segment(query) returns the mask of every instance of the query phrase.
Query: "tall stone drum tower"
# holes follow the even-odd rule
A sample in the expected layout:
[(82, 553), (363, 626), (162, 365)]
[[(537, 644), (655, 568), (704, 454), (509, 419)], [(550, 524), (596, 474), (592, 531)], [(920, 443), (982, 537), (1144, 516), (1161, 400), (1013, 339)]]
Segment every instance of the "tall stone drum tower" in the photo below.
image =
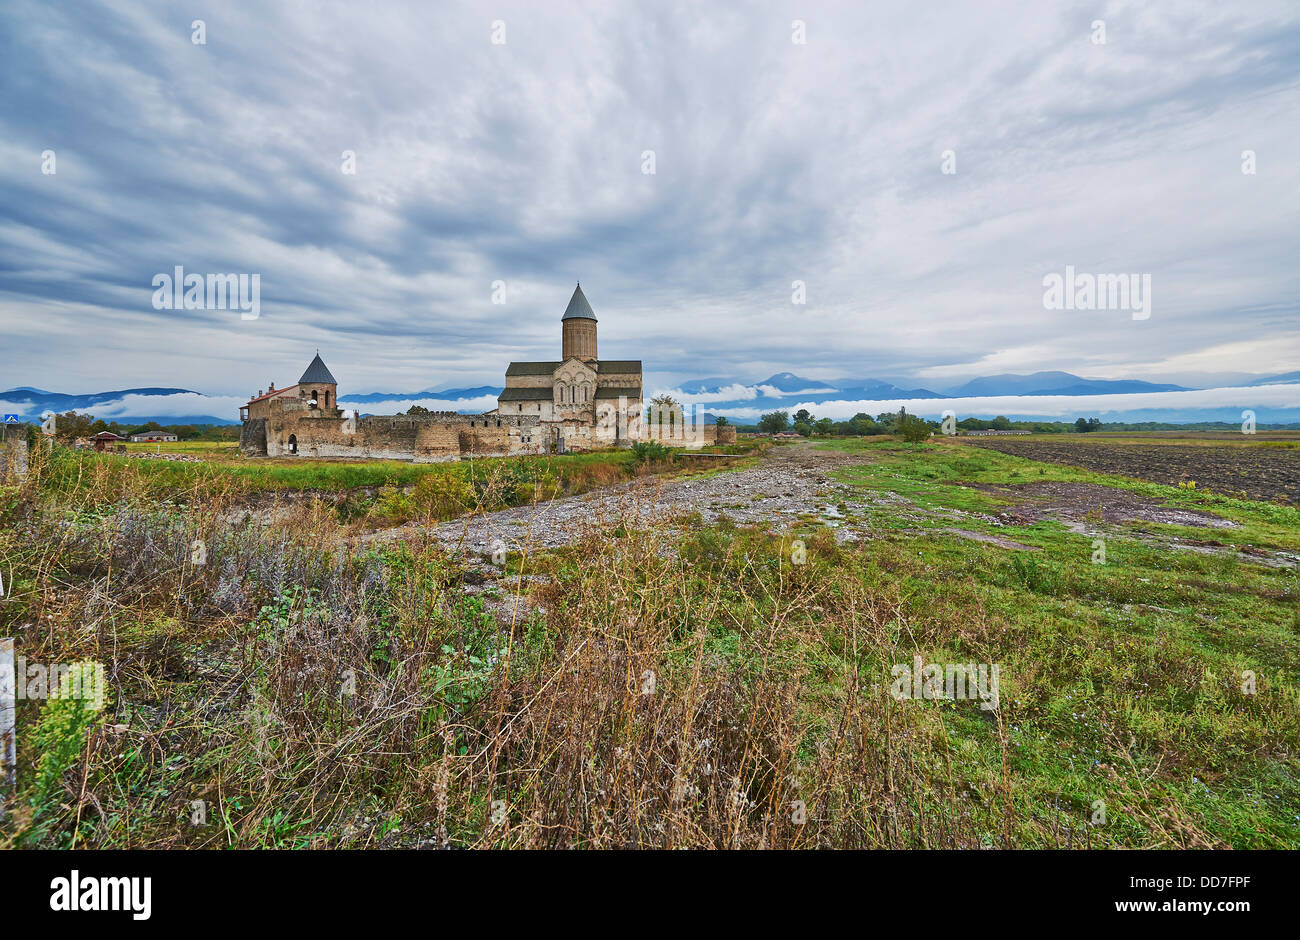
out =
[(578, 284), (562, 318), (562, 360), (577, 358), (586, 362), (592, 362), (598, 360), (597, 347), (597, 320), (591, 307)]

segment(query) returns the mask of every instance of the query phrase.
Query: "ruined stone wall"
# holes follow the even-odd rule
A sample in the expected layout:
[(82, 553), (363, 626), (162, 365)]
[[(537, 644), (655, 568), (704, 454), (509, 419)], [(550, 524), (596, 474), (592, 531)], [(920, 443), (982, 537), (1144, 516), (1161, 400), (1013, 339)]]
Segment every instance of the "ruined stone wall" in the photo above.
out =
[[(388, 459), (408, 461), (442, 461), (474, 456), (506, 456), (550, 453), (556, 446), (572, 452), (628, 444), (644, 438), (640, 400), (630, 401), (624, 421), (620, 426), (617, 399), (603, 399), (563, 411), (574, 418), (567, 423), (547, 423), (545, 414), (512, 414), (507, 412), (479, 415), (463, 415), (452, 412), (417, 415), (346, 417), (339, 411), (310, 410), (296, 399), (272, 399), (266, 419), (249, 419), (241, 431), (240, 449), (245, 456), (291, 457), (296, 456), (359, 459)], [(717, 428), (712, 425), (686, 432), (679, 421), (671, 434), (662, 432), (664, 442), (673, 446), (702, 446), (717, 440)], [(734, 429), (728, 428), (729, 441), (735, 442)]]

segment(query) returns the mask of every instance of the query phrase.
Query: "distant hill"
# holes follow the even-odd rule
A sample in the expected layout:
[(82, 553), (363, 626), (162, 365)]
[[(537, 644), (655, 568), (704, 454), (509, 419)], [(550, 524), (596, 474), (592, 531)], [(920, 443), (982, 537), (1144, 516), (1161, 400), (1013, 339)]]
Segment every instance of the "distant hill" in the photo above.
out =
[(18, 387), (0, 393), (0, 398), (8, 402), (29, 404), (39, 409), (60, 411), (79, 410), (95, 405), (121, 399), (127, 396), (154, 396), (184, 394), (200, 394), (188, 389), (162, 387), (145, 387), (86, 394), (57, 393), (25, 387)]
[(498, 397), (503, 390), (501, 386), (480, 386), (468, 388), (456, 388), (440, 390), (426, 390), (418, 392), (374, 392), (358, 394), (345, 394), (341, 400), (345, 402), (368, 403), (387, 401), (408, 401), (433, 399), (445, 400), (471, 399), (486, 396)]
[(1184, 386), (1152, 383), (1139, 380), (1108, 380), (1086, 379), (1067, 372), (1047, 371), (1025, 375), (1004, 374), (978, 378), (946, 391), (946, 397), (977, 397), (1019, 395), (1067, 395), (1126, 394), (1150, 392), (1191, 390)]
[(813, 389), (820, 389), (830, 387), (828, 382), (804, 378), (788, 372), (783, 372), (772, 375), (767, 379), (753, 384), (760, 386), (768, 386), (784, 392), (796, 392)]
[(843, 379), (834, 383), (840, 391), (840, 397), (848, 399), (878, 399), (927, 398), (942, 398), (941, 394), (925, 388), (907, 389), (885, 381), (869, 379)]
[(679, 390), (688, 394), (698, 394), (717, 390), (733, 384), (734, 380), (723, 378), (705, 378), (682, 383), (678, 386)]
[[(194, 397), (187, 405), (214, 406), (214, 410), (225, 410), (225, 403), (189, 389), (151, 386), (82, 394), (52, 392), (28, 387), (19, 387), (0, 392), (0, 406), (5, 412), (16, 413), (25, 420), (37, 421), (45, 414), (73, 411), (94, 414), (107, 420), (141, 423), (156, 421), (162, 424), (207, 424), (230, 425), (239, 423), (232, 415), (222, 417), (204, 413), (168, 414), (162, 406), (164, 399), (179, 395)], [(127, 398), (144, 399), (143, 403), (128, 414), (121, 413), (122, 402)], [(156, 405), (149, 404), (148, 399), (156, 399)]]
[(1278, 384), (1300, 384), (1300, 371), (1296, 371), (1253, 381), (1247, 384), (1250, 386), (1256, 386)]

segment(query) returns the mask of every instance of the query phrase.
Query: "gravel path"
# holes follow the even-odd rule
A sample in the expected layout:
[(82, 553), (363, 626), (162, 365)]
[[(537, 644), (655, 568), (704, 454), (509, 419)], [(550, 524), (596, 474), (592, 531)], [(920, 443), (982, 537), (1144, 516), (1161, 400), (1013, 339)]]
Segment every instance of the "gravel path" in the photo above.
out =
[[(664, 522), (697, 513), (708, 523), (724, 514), (739, 524), (762, 523), (781, 531), (799, 520), (801, 515), (833, 520), (838, 514), (835, 505), (843, 500), (860, 503), (864, 495), (830, 479), (830, 472), (846, 465), (866, 462), (866, 457), (815, 449), (806, 443), (773, 448), (756, 466), (697, 477), (637, 480), (580, 495), (458, 519), (438, 525), (432, 532), (448, 548), (477, 553), (490, 553), (493, 541), (500, 539), (508, 551), (519, 551), (526, 540), (534, 548), (548, 548), (576, 541), (589, 531)], [(403, 526), (372, 534), (368, 539), (381, 540), (397, 538), (419, 531), (419, 526)]]

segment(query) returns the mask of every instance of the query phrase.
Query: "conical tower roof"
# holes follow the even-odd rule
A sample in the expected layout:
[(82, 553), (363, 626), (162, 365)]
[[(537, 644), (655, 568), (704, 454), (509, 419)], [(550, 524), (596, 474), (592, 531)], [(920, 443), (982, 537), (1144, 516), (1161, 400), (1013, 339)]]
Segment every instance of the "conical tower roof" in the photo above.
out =
[(576, 288), (563, 315), (562, 320), (581, 318), (596, 321), (596, 317), (579, 284)]
[(299, 384), (303, 385), (310, 384), (338, 384), (318, 353), (317, 354), (299, 380)]

